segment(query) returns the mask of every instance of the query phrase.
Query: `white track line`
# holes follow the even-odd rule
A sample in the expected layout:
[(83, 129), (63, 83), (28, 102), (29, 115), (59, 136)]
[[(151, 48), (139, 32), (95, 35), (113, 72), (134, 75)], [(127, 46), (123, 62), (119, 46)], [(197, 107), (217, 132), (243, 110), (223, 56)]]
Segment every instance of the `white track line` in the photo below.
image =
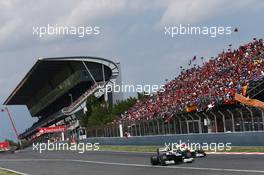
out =
[(222, 155), (264, 155), (264, 152), (207, 152), (207, 154)]
[(27, 175), (27, 174), (10, 169), (1, 167), (0, 166), (0, 170), (8, 171), (9, 172), (21, 175)]
[[(264, 152), (206, 152), (206, 154), (217, 155), (264, 155)], [(156, 152), (147, 152), (131, 151), (123, 151), (107, 150), (100, 150), (96, 152), (108, 152), (112, 153), (110, 152), (115, 153), (137, 153), (148, 154), (152, 154)]]
[(200, 170), (213, 171), (232, 172), (254, 173), (259, 173), (264, 174), (264, 170), (249, 170), (229, 169), (215, 168), (197, 167), (192, 167), (168, 166), (156, 166), (140, 164), (134, 164), (122, 163), (110, 162), (92, 161), (85, 160), (71, 159), (2, 159), (0, 162), (37, 162), (35, 161), (42, 162), (52, 161), (69, 162), (73, 162), (86, 163), (95, 164), (108, 165), (121, 166), (136, 167), (155, 168), (164, 168), (175, 169), (194, 170)]

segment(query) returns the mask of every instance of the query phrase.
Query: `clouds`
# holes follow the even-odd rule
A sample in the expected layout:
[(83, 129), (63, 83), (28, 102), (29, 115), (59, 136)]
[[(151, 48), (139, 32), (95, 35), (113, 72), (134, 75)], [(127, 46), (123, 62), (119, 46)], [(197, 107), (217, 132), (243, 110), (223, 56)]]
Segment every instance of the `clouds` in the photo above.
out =
[[(159, 29), (163, 29), (164, 25), (185, 24), (190, 24), (205, 23), (209, 20), (213, 20), (220, 16), (228, 18), (231, 15), (243, 10), (248, 10), (248, 8), (260, 10), (264, 3), (256, 0), (245, 0), (240, 2), (224, 0), (187, 0), (183, 1), (179, 0), (163, 0), (165, 1), (153, 0), (151, 3), (147, 0), (135, 0), (131, 1), (127, 0), (83, 0), (79, 1), (69, 0), (68, 1), (62, 0), (55, 1), (49, 0), (45, 1), (37, 0), (22, 1), (14, 0), (6, 1), (2, 0), (0, 3), (0, 8), (1, 12), (0, 19), (1, 24), (0, 29), (0, 50), (5, 51), (12, 48), (15, 42), (16, 48), (30, 47), (30, 42), (32, 46), (40, 41), (45, 42), (53, 42), (54, 37), (50, 37), (47, 39), (32, 37), (32, 30), (33, 26), (46, 26), (47, 24), (56, 25), (54, 24), (70, 26), (71, 25), (102, 25), (114, 22), (118, 25), (118, 20), (122, 19), (122, 20), (129, 19), (134, 17), (139, 19), (143, 16), (147, 18), (146, 14), (152, 16), (157, 15), (154, 22), (150, 28)], [(122, 21), (120, 21), (120, 26), (123, 26)], [(130, 25), (138, 25), (137, 23), (133, 24)]]
[(94, 1), (90, 0), (86, 1), (81, 1), (71, 9), (68, 13), (61, 17), (56, 20), (56, 23), (66, 25), (76, 25), (84, 23), (89, 22), (89, 23), (94, 22), (103, 18), (108, 18), (108, 19), (115, 15), (119, 14), (125, 7), (126, 5), (126, 0), (117, 0), (113, 1), (101, 0)]
[(224, 18), (222, 17), (227, 17), (227, 18), (231, 15), (236, 13), (242, 10), (247, 10), (250, 8), (252, 8), (260, 10), (262, 8), (256, 8), (256, 3), (259, 6), (263, 6), (263, 2), (255, 0), (232, 1), (226, 0), (187, 0), (183, 1), (179, 0), (173, 0), (171, 1), (166, 1), (165, 3), (166, 9), (156, 27), (162, 27), (169, 24), (173, 25), (174, 24), (195, 24), (208, 21), (207, 20), (215, 19), (217, 17)]
[[(15, 44), (19, 48), (24, 46), (29, 48), (29, 44), (34, 45), (39, 42), (40, 39), (36, 37), (32, 37), (33, 30), (33, 26), (46, 26), (47, 24), (56, 25), (54, 24), (70, 26), (71, 25), (75, 26), (78, 25), (91, 25), (95, 23), (100, 23), (100, 20), (105, 20), (110, 18), (118, 14), (124, 9), (126, 4), (126, 0), (116, 0), (112, 1), (108, 0), (100, 0), (94, 1), (90, 0), (77, 2), (72, 0), (66, 2), (63, 0), (56, 1), (48, 1), (7, 1), (0, 1), (0, 6), (1, 12), (0, 21), (2, 25), (0, 27), (0, 46), (2, 51), (6, 51)], [(47, 42), (49, 40), (43, 40)], [(54, 38), (50, 38), (51, 40)]]
[[(163, 29), (165, 24), (173, 25), (178, 23), (207, 24), (212, 20), (215, 24), (219, 23), (240, 25), (241, 29), (241, 41), (248, 41), (252, 36), (256, 37), (263, 36), (262, 12), (264, 1), (250, 0), (237, 1), (217, 0), (186, 0), (182, 1), (178, 0), (132, 0), (59, 0), (55, 1), (49, 0), (0, 0), (0, 20), (1, 24), (0, 29), (0, 101), (2, 102), (9, 95), (26, 73), (39, 57), (74, 56), (82, 55), (103, 57), (121, 62), (123, 82), (128, 83), (148, 83), (159, 84), (164, 83), (164, 78), (173, 78), (179, 72), (179, 66), (183, 66), (188, 64), (188, 59), (192, 58), (194, 55), (207, 57), (214, 56), (231, 43), (235, 46), (233, 38), (224, 36), (220, 38), (209, 39), (205, 37), (180, 37), (173, 39), (164, 36)], [(81, 38), (68, 36), (60, 37), (50, 37), (42, 39), (32, 35), (33, 30), (32, 26), (47, 26), (47, 24), (70, 25), (80, 26), (93, 25), (97, 25), (101, 27), (101, 34), (97, 36)], [(17, 122), (20, 132), (29, 126), (29, 112), (24, 108), (15, 107), (11, 109)]]

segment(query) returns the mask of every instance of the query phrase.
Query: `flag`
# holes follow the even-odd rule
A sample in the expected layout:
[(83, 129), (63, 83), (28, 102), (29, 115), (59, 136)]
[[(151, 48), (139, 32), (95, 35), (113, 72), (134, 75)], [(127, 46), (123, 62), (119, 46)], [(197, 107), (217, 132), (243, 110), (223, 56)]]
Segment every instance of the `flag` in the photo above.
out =
[(207, 110), (211, 110), (214, 106), (211, 102), (207, 107)]
[(235, 94), (235, 100), (239, 102), (249, 106), (258, 107), (264, 109), (264, 102), (260, 101), (261, 100), (247, 98), (241, 95), (237, 94)]
[(192, 106), (187, 106), (186, 108), (186, 112), (190, 113), (193, 112), (197, 111), (197, 106), (195, 105), (190, 105)]
[(245, 83), (242, 87), (242, 95), (245, 96), (246, 96), (248, 87), (247, 83), (246, 85)]

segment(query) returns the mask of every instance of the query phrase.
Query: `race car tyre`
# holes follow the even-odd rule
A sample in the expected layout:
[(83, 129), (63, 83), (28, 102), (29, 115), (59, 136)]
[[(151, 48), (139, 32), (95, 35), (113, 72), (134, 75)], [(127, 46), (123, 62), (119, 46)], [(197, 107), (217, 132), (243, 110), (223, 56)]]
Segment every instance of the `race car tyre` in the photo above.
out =
[(151, 155), (150, 162), (151, 160), (151, 165), (158, 165), (159, 163), (158, 156), (154, 156), (156, 155), (152, 156)]
[(183, 161), (182, 157), (175, 157), (174, 160), (175, 164), (178, 164), (183, 162)]
[(167, 156), (166, 155), (162, 155), (161, 157), (160, 155), (160, 162), (162, 166), (166, 166)]

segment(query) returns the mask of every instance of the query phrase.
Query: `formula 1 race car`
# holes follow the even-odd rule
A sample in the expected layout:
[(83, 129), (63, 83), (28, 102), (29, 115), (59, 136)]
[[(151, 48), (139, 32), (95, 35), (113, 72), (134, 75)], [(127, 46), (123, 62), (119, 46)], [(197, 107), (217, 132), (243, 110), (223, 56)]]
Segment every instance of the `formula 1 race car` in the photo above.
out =
[(161, 148), (157, 149), (157, 154), (152, 156), (151, 157), (150, 159), (151, 165), (161, 165), (163, 166), (171, 164), (186, 163), (192, 163), (194, 159), (192, 156), (190, 151), (188, 150), (183, 151), (179, 150), (171, 150), (168, 148)]
[(198, 158), (207, 156), (206, 155), (206, 154), (204, 150), (195, 148), (191, 148), (184, 144), (180, 145), (176, 148), (182, 151), (186, 151), (186, 150), (190, 151), (191, 154), (193, 158)]
[(206, 157), (206, 155), (205, 151), (201, 150), (195, 150), (191, 149), (190, 151), (192, 155), (192, 157), (196, 158), (205, 157)]

